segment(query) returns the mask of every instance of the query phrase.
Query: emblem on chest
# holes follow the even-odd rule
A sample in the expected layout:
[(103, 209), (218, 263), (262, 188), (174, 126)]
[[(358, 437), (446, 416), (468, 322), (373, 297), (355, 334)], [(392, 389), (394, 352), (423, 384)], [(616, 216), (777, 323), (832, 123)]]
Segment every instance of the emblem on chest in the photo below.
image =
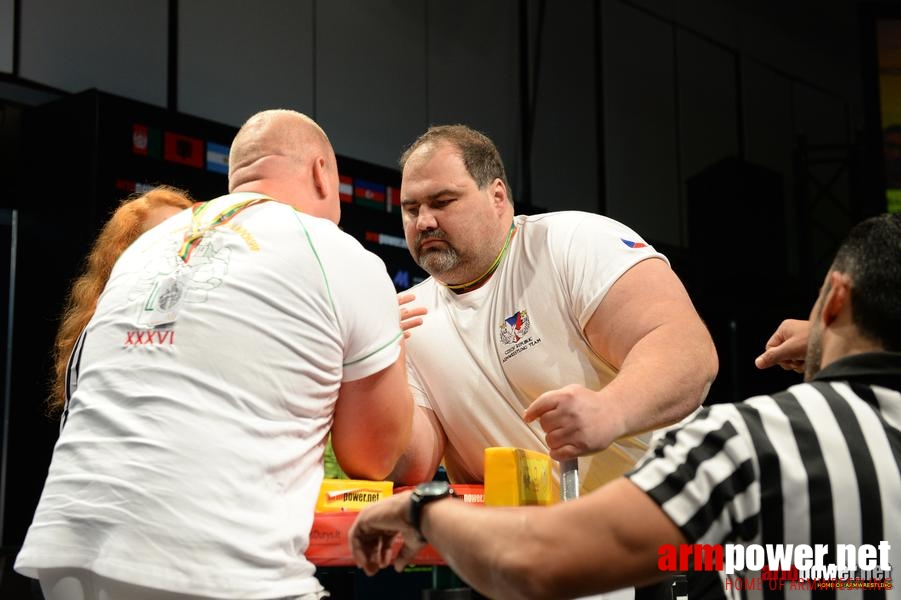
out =
[(498, 339), (505, 347), (503, 351), (501, 360), (504, 364), (511, 358), (519, 353), (540, 343), (541, 339), (534, 336), (529, 336), (532, 325), (528, 314), (526, 310), (520, 310), (511, 316), (504, 319), (499, 326)]
[(520, 310), (513, 315), (505, 319), (500, 326), (500, 338), (501, 342), (507, 345), (515, 343), (522, 339), (529, 331), (530, 327), (529, 316), (525, 310)]

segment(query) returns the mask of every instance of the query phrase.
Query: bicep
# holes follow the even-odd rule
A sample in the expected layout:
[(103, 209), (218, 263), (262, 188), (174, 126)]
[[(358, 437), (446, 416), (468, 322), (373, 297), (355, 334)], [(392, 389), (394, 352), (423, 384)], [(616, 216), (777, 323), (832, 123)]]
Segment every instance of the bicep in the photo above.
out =
[(332, 441), (336, 456), (343, 470), (351, 476), (369, 479), (382, 479), (390, 472), (398, 458), (409, 442), (412, 424), (413, 402), (407, 385), (403, 349), (397, 359), (386, 368), (363, 378), (342, 383), (336, 404), (332, 429)]
[(620, 276), (607, 293), (585, 325), (584, 332), (590, 344), (597, 354), (618, 369), (631, 349), (643, 338), (664, 324), (676, 321), (703, 325), (681, 281), (664, 260), (657, 258), (648, 258), (637, 263)]

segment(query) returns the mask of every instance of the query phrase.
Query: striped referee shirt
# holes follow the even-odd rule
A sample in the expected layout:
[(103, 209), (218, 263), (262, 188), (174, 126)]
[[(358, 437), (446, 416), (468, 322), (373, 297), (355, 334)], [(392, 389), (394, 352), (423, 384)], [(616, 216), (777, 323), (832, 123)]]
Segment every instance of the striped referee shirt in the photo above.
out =
[[(771, 396), (757, 396), (735, 404), (719, 404), (704, 408), (691, 420), (668, 432), (627, 476), (645, 491), (679, 527), (690, 544), (825, 544), (828, 551), (823, 564), (836, 564), (835, 544), (874, 545), (889, 541), (889, 561), (901, 566), (901, 352), (856, 354), (828, 365), (810, 382), (799, 384)], [(901, 598), (901, 576), (895, 578), (895, 589), (888, 592), (881, 590), (792, 590), (786, 583), (781, 590), (736, 589), (726, 585), (725, 578), (758, 578), (761, 573), (720, 574), (728, 596), (752, 598)]]

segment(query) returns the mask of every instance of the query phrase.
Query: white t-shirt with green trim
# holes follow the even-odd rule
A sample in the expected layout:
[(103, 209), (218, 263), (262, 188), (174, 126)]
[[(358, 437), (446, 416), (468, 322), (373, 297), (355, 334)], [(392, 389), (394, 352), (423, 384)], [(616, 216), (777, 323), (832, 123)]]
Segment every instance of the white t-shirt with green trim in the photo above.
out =
[(389, 366), (398, 358), (401, 336), (395, 291), (382, 261), (329, 221), (305, 215), (275, 200), (248, 204), (256, 195), (234, 194), (211, 200), (200, 210), (179, 213), (143, 235), (126, 250), (115, 267), (86, 334), (75, 393), (55, 450), (39, 505), (16, 563), (17, 571), (32, 577), (42, 568), (85, 568), (110, 578), (153, 588), (224, 598), (272, 598), (321, 591), (314, 566), (304, 557), (323, 471), (323, 454), (341, 382), (363, 378)]

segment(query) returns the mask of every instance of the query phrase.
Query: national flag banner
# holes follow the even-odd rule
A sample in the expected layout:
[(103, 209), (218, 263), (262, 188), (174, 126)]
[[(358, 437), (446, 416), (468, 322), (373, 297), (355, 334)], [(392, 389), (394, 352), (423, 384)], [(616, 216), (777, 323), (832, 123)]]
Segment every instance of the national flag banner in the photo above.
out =
[(349, 176), (339, 174), (339, 195), (341, 202), (352, 203), (354, 194), (353, 179)]
[(638, 241), (628, 240), (624, 238), (620, 238), (622, 242), (629, 247), (635, 249), (643, 248), (648, 247), (646, 243)]
[(163, 157), (165, 160), (198, 168), (204, 168), (204, 142), (200, 139), (166, 131), (163, 137)]
[(387, 212), (399, 212), (401, 204), (400, 201), (400, 189), (389, 185), (387, 188), (387, 197), (386, 204)]
[(131, 194), (135, 192), (136, 186), (136, 182), (130, 180), (118, 179), (115, 182), (115, 188), (120, 191), (126, 194)]
[(211, 142), (207, 142), (206, 147), (206, 167), (208, 171), (224, 174), (228, 174), (228, 160), (230, 148), (231, 147)]
[(354, 199), (356, 204), (373, 208), (384, 210), (386, 193), (386, 186), (363, 180), (357, 179), (354, 184)]
[(132, 153), (138, 155), (156, 158), (160, 158), (161, 154), (161, 133), (159, 129), (150, 127), (146, 125), (135, 123), (132, 127)]

